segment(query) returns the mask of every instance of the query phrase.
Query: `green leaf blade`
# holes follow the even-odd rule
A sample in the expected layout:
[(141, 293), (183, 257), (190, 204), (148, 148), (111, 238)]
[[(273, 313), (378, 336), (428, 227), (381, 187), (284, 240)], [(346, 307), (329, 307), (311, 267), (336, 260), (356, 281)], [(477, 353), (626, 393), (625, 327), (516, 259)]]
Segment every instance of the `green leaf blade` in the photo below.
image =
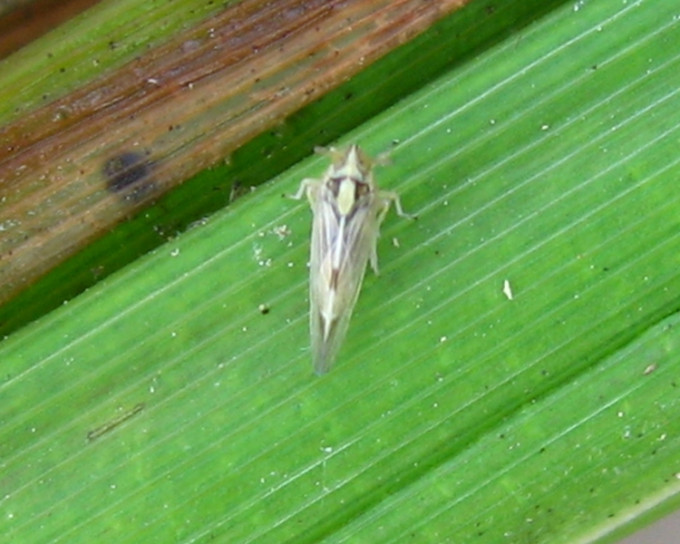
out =
[[(72, 541), (94, 534), (125, 541), (356, 542), (435, 541), (476, 542), (603, 542), (651, 510), (678, 504), (678, 428), (680, 249), (676, 172), (680, 118), (674, 103), (680, 83), (677, 52), (666, 44), (678, 37), (671, 6), (602, 2), (557, 9), (517, 39), (506, 42), (451, 72), (348, 137), (377, 154), (394, 141), (393, 165), (377, 171), (380, 185), (400, 192), (405, 209), (420, 216), (414, 223), (389, 215), (380, 239), (381, 277), (368, 273), (338, 365), (326, 377), (313, 376), (308, 349), (306, 286), (310, 213), (304, 204), (282, 199), (304, 178), (322, 173), (324, 160), (314, 157), (194, 229), (3, 344), (3, 453), (5, 497), (0, 527), (17, 542), (30, 533), (36, 541)], [(513, 290), (512, 301), (502, 291), (506, 279)], [(107, 429), (139, 405), (144, 408)]]

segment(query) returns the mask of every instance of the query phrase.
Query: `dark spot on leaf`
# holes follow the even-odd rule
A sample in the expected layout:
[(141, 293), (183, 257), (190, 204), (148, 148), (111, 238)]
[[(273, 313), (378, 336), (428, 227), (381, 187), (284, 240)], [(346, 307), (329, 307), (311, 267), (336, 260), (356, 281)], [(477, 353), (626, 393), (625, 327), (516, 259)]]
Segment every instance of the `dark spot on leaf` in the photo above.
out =
[(154, 186), (150, 178), (152, 166), (147, 157), (140, 153), (127, 151), (122, 153), (110, 159), (104, 164), (103, 170), (103, 174), (106, 179), (107, 189), (112, 192), (117, 193), (122, 193), (127, 200), (138, 200), (152, 191)]

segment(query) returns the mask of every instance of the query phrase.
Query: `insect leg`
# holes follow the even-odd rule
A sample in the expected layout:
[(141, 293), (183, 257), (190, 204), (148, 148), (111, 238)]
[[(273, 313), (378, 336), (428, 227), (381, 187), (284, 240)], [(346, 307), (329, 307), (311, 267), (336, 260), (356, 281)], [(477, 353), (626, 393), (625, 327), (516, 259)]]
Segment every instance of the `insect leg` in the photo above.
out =
[[(411, 219), (416, 219), (416, 217), (403, 211), (398, 193), (391, 191), (380, 191), (378, 195), (381, 203), (381, 208), (378, 213), (376, 220), (378, 226), (381, 224), (389, 210), (390, 203), (394, 202), (394, 205), (396, 212), (399, 217)], [(369, 260), (371, 267), (377, 276), (379, 274), (377, 252), (377, 236), (375, 242), (372, 248)]]
[(377, 238), (376, 238), (371, 251), (369, 258), (370, 265), (376, 276), (379, 275), (378, 261), (377, 250)]
[(403, 211), (398, 193), (391, 191), (380, 191), (379, 195), (385, 203), (385, 208), (380, 212), (379, 219), (381, 222), (384, 218), (389, 208), (389, 204), (393, 202), (394, 204), (395, 210), (398, 216), (403, 218), (414, 219), (417, 217), (407, 213)]
[(318, 189), (321, 181), (313, 178), (304, 178), (301, 182), (297, 192), (291, 195), (286, 195), (290, 198), (297, 200), (299, 200), (306, 194), (309, 200), (312, 201), (312, 192)]

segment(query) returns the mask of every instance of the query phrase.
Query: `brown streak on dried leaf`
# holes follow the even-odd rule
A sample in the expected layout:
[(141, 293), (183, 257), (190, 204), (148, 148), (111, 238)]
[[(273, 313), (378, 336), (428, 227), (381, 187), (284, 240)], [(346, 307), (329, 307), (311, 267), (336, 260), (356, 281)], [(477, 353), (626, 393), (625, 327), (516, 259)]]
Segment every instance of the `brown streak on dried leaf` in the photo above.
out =
[[(361, 69), (430, 26), (436, 20), (464, 4), (466, 0), (431, 2), (420, 0), (373, 1), (363, 0), (289, 0), (277, 2), (245, 0), (118, 70), (0, 129), (0, 304), (88, 242), (148, 202), (199, 171), (218, 162), (246, 142), (351, 77)], [(129, 157), (136, 157), (130, 164), (136, 172), (125, 172)]]

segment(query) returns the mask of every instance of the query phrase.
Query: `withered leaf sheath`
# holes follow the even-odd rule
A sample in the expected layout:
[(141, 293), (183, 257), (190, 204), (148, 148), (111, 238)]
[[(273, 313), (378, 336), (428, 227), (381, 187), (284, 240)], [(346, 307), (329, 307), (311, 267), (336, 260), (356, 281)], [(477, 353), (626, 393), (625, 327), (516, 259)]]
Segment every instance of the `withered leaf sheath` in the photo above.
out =
[(344, 149), (316, 148), (315, 152), (329, 155), (333, 161), (322, 179), (303, 179), (295, 198), (299, 199), (306, 193), (313, 212), (310, 267), (310, 320), (311, 346), (315, 371), (319, 374), (324, 374), (329, 370), (335, 359), (348, 328), (350, 318), (357, 299), (368, 260), (374, 270), (378, 274), (377, 252), (376, 248), (380, 225), (393, 201), (399, 216), (410, 217), (403, 213), (398, 195), (394, 192), (379, 190), (372, 173), (373, 164), (382, 160), (371, 161), (355, 143)]

